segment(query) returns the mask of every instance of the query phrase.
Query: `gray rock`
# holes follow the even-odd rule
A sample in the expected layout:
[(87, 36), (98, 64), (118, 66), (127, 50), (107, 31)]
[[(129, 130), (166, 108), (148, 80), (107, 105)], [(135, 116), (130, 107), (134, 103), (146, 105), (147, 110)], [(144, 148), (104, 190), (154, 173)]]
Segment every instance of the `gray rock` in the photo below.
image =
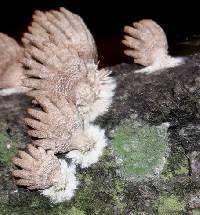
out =
[(197, 186), (200, 188), (200, 151), (196, 152), (198, 151), (193, 151), (195, 152), (192, 152), (190, 156), (191, 168), (191, 176), (192, 180), (196, 185)]
[(190, 196), (189, 202), (190, 208), (195, 209), (196, 208), (200, 208), (200, 191), (196, 192), (198, 193), (192, 193)]

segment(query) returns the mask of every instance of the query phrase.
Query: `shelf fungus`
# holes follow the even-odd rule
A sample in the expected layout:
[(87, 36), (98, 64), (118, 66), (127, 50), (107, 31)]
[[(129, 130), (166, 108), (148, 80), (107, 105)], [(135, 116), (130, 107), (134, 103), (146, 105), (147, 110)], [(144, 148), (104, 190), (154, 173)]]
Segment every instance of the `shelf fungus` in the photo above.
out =
[(23, 92), (27, 89), (21, 86), (21, 81), (23, 77), (23, 68), (21, 64), (20, 65), (20, 60), (23, 54), (23, 48), (12, 38), (5, 34), (1, 33), (0, 34), (0, 95), (5, 96), (13, 93), (22, 92)]
[[(38, 11), (33, 17), (33, 23), (29, 29), (30, 33), (25, 33), (22, 41), (24, 42), (25, 50), (25, 57), (22, 62), (26, 69), (25, 72), (26, 77), (23, 81), (23, 86), (34, 90), (29, 93), (28, 95), (33, 97), (40, 94), (52, 93), (56, 95), (64, 95), (75, 104), (80, 114), (84, 119), (86, 121), (92, 121), (99, 115), (104, 113), (108, 108), (111, 103), (115, 87), (115, 82), (112, 77), (109, 76), (111, 72), (105, 69), (99, 70), (96, 61), (96, 51), (92, 36), (87, 29), (80, 18), (76, 15), (62, 8), (59, 11), (52, 11), (44, 13)], [(77, 33), (72, 31), (69, 24), (73, 22), (77, 29), (83, 25), (84, 27), (79, 30), (83, 36), (77, 36)]]
[(68, 102), (64, 96), (57, 96), (59, 97), (52, 96), (49, 98), (46, 96), (35, 97), (36, 102), (44, 109), (42, 110), (36, 110), (32, 108), (28, 110), (28, 112), (32, 118), (25, 118), (25, 123), (31, 128), (28, 132), (29, 135), (38, 139), (33, 141), (32, 144), (36, 146), (44, 148), (46, 150), (51, 150), (55, 153), (67, 153), (65, 157), (70, 158), (76, 163), (81, 164), (82, 168), (87, 167), (96, 162), (102, 154), (103, 150), (106, 145), (106, 140), (104, 135), (104, 131), (97, 126), (95, 126), (90, 123), (84, 123), (83, 119), (79, 115), (77, 110), (75, 106), (72, 102)]
[[(48, 196), (54, 202), (60, 202), (71, 198), (78, 183), (75, 177), (75, 166), (80, 165), (83, 169), (98, 161), (107, 143), (104, 132), (104, 130), (92, 124), (96, 117), (106, 112), (112, 102), (115, 86), (115, 81), (110, 75), (111, 71), (104, 69), (98, 69), (97, 58), (97, 52), (93, 37), (80, 17), (63, 8), (58, 11), (53, 10), (46, 12), (36, 11), (33, 17), (33, 21), (31, 25), (28, 29), (30, 33), (25, 33), (22, 39), (24, 46), (24, 56), (21, 62), (24, 68), (24, 78), (21, 85), (29, 89), (27, 95), (33, 97), (33, 103), (39, 105), (40, 109), (35, 107), (27, 109), (29, 116), (25, 118), (25, 122), (29, 127), (28, 134), (35, 139), (28, 148), (28, 152), (20, 152), (21, 158), (15, 158), (14, 163), (22, 168), (13, 172), (13, 176), (21, 178), (17, 182), (17, 184), (26, 186), (31, 189), (43, 189), (42, 194)], [(57, 159), (56, 153), (65, 153), (66, 160), (71, 159), (71, 165), (68, 165), (66, 161)], [(30, 170), (25, 166), (30, 164), (34, 166)], [(31, 175), (32, 179), (25, 183), (27, 178)], [(38, 151), (39, 158), (34, 157)], [(51, 159), (53, 164), (49, 163)], [(43, 181), (44, 178), (49, 180)], [(33, 173), (37, 170), (37, 174)]]
[(98, 55), (94, 39), (81, 17), (61, 7), (59, 11), (55, 10), (51, 10), (46, 12), (39, 11), (35, 11), (31, 25), (28, 27), (29, 33), (25, 33), (22, 41), (25, 47), (29, 46), (32, 40), (40, 41), (40, 43), (52, 42), (62, 49), (72, 47), (77, 51), (79, 56), (86, 61), (97, 62)]
[(128, 56), (133, 58), (135, 63), (145, 66), (145, 68), (135, 71), (137, 73), (144, 73), (149, 74), (154, 72), (158, 70), (170, 67), (174, 67), (183, 63), (183, 58), (179, 57), (175, 58), (168, 55), (168, 47), (167, 38), (163, 30), (157, 23), (149, 19), (145, 19), (138, 22), (133, 23), (133, 26), (125, 26), (123, 31), (127, 34), (121, 42), (128, 48), (123, 52)]
[[(45, 95), (36, 97), (35, 98), (34, 102), (41, 106), (42, 110), (38, 110), (33, 108), (27, 109), (31, 117), (25, 118), (25, 122), (30, 128), (28, 132), (30, 136), (38, 139), (33, 141), (27, 148), (27, 152), (19, 151), (19, 157), (14, 157), (13, 162), (22, 169), (13, 171), (13, 176), (17, 178), (16, 183), (17, 185), (26, 186), (30, 189), (39, 189), (42, 194), (50, 198), (51, 201), (55, 203), (62, 202), (66, 200), (70, 200), (73, 196), (78, 184), (75, 174), (76, 165), (80, 164), (83, 169), (98, 161), (103, 152), (103, 150), (107, 143), (103, 130), (89, 123), (85, 125), (83, 121), (79, 116), (78, 112), (74, 104), (70, 102), (68, 102), (64, 96), (55, 97), (54, 95), (50, 96)], [(58, 153), (65, 153), (65, 157), (72, 160), (71, 164), (68, 164), (65, 160), (57, 158), (54, 154)]]
[(52, 202), (56, 203), (71, 199), (74, 194), (76, 188), (78, 184), (78, 182), (75, 176), (75, 167), (73, 164), (69, 165), (63, 160), (57, 158), (51, 150), (46, 151), (41, 147), (36, 148), (32, 145), (28, 145), (28, 152), (19, 151), (19, 156), (14, 158), (13, 159), (14, 164), (20, 167), (20, 170), (14, 170), (12, 173), (15, 178), (16, 176), (16, 184), (20, 186), (27, 186), (31, 190), (38, 189), (44, 195), (49, 197)]

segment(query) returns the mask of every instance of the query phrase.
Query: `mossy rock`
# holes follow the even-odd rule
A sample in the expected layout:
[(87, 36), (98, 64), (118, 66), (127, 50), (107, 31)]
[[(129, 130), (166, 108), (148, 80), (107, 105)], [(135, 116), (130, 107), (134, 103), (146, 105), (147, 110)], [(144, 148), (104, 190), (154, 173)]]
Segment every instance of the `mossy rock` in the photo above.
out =
[[(187, 215), (190, 210), (188, 202), (184, 202), (191, 193), (196, 193), (199, 188), (189, 175), (193, 174), (190, 168), (191, 159), (189, 155), (195, 150), (199, 149), (199, 136), (197, 135), (200, 116), (199, 95), (199, 90), (200, 60), (200, 55), (189, 58), (187, 63), (176, 68), (171, 68), (158, 74), (147, 75), (133, 73), (139, 66), (123, 64), (111, 68), (116, 78), (118, 83), (112, 105), (107, 113), (98, 119), (96, 123), (106, 130), (107, 137), (111, 139), (111, 144), (112, 152), (114, 152), (113, 141), (115, 137), (110, 135), (114, 131), (113, 136), (118, 128), (123, 126), (123, 122), (130, 127), (133, 126), (134, 129), (124, 129), (121, 133), (115, 140), (119, 139), (127, 143), (125, 140), (130, 137), (127, 133), (132, 135), (134, 131), (139, 132), (138, 141), (140, 136), (143, 142), (139, 149), (145, 152), (145, 146), (152, 142), (144, 140), (153, 139), (153, 147), (146, 148), (149, 153), (138, 157), (144, 160), (145, 167), (142, 172), (135, 171), (140, 177), (132, 177), (134, 168), (129, 162), (125, 163), (128, 168), (119, 165), (116, 158), (121, 152), (118, 145), (118, 155), (113, 157), (110, 150), (106, 151), (104, 155), (99, 162), (87, 169), (78, 169), (77, 174), (80, 184), (72, 200), (57, 205), (53, 205), (44, 197), (39, 195), (36, 191), (32, 192), (26, 189), (16, 187), (8, 172), (8, 167), (5, 162), (1, 167), (0, 188), (0, 195), (2, 200), (6, 195), (6, 201), (0, 203), (0, 214), (3, 215), (65, 215), (70, 213), (92, 215), (110, 215), (114, 214), (123, 215), (149, 215), (176, 214)], [(12, 141), (16, 142), (19, 149), (23, 149), (25, 145), (31, 142), (23, 122), (24, 114), (25, 110), (31, 105), (24, 96), (15, 95), (8, 97), (0, 98), (0, 115), (1, 121), (4, 125), (0, 129), (3, 134)], [(162, 130), (158, 129), (156, 125), (162, 125), (163, 122), (170, 122), (170, 128)], [(126, 146), (122, 154), (127, 153), (128, 156), (132, 156), (130, 152), (126, 152)], [(138, 121), (132, 118), (132, 114), (137, 114)], [(136, 180), (124, 180), (124, 178), (138, 179)], [(137, 161), (137, 166), (141, 165), (141, 162)], [(159, 177), (153, 177), (159, 172)], [(194, 213), (200, 212), (195, 208)], [(184, 136), (180, 136), (183, 129)], [(149, 175), (152, 180), (142, 180), (149, 179)], [(149, 134), (147, 136), (143, 135), (145, 133)], [(127, 120), (130, 124), (126, 124)], [(161, 142), (165, 144), (160, 145)]]
[(159, 215), (179, 215), (184, 214), (182, 213), (186, 212), (186, 203), (178, 197), (174, 195), (170, 195), (172, 196), (161, 196), (156, 202), (154, 206), (155, 208), (156, 213)]
[(114, 154), (119, 164), (121, 173), (128, 179), (140, 180), (152, 176), (157, 175), (163, 167), (168, 153), (168, 139), (167, 130), (168, 126), (166, 122), (160, 126), (149, 126), (149, 125), (133, 119), (134, 120), (127, 120), (123, 122), (118, 126), (114, 130), (112, 137), (112, 146)]
[(0, 207), (1, 215), (65, 215), (95, 215), (102, 214), (107, 215), (114, 214), (116, 210), (118, 213), (123, 214), (123, 212), (127, 206), (123, 198), (124, 188), (124, 182), (116, 173), (116, 166), (115, 159), (110, 156), (111, 151), (107, 149), (102, 157), (100, 162), (94, 165), (87, 170), (83, 169), (78, 169), (77, 174), (80, 184), (73, 199), (72, 200), (57, 204), (52, 204), (48, 198), (42, 196), (37, 192), (32, 192), (32, 195), (28, 196), (19, 206), (19, 202), (13, 203), (0, 203)]
[(192, 211), (192, 215), (200, 215), (200, 208), (196, 208), (198, 209), (193, 209)]
[(0, 163), (10, 168), (12, 165), (13, 167), (12, 159), (17, 152), (17, 144), (15, 140), (11, 138), (5, 133), (0, 133)]

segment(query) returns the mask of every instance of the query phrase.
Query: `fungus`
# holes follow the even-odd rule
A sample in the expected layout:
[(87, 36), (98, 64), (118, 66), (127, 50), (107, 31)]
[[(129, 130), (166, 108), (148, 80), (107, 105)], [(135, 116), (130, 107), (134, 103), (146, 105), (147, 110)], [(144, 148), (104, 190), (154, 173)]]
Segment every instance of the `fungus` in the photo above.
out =
[(33, 145), (44, 148), (46, 150), (50, 149), (55, 153), (67, 153), (65, 157), (70, 158), (76, 163), (81, 164), (82, 168), (87, 167), (96, 162), (102, 154), (103, 150), (107, 143), (105, 138), (104, 131), (97, 126), (90, 124), (84, 123), (82, 119), (79, 115), (76, 108), (72, 102), (69, 102), (62, 96), (59, 97), (51, 96), (51, 99), (45, 96), (35, 97), (37, 103), (43, 108), (43, 111), (36, 110), (32, 108), (27, 111), (33, 118), (26, 118), (25, 121), (26, 124), (33, 128), (28, 131), (28, 133), (30, 136), (38, 138), (32, 142)]
[(83, 132), (84, 127), (82, 118), (80, 118), (76, 108), (72, 102), (68, 102), (64, 97), (51, 97), (51, 100), (44, 96), (40, 96), (35, 98), (38, 103), (43, 109), (43, 111), (32, 109), (34, 108), (28, 109), (28, 113), (33, 117), (31, 118), (25, 118), (25, 123), (29, 126), (33, 128), (28, 131), (28, 134), (33, 137), (40, 138), (37, 140), (33, 141), (33, 145), (39, 146), (45, 149), (51, 149), (55, 153), (65, 153), (74, 149), (82, 151), (86, 151), (90, 149), (91, 145), (89, 140)]
[[(96, 55), (94, 51), (94, 43), (86, 40), (87, 37), (81, 37), (78, 39), (72, 39), (77, 37), (76, 33), (72, 34), (73, 30), (70, 30), (73, 26), (66, 30), (68, 25), (67, 24), (75, 22), (74, 26), (78, 29), (78, 26), (82, 26), (83, 21), (74, 14), (61, 8), (61, 12), (56, 11), (52, 11), (44, 13), (38, 12), (33, 17), (34, 21), (29, 29), (30, 33), (24, 35), (23, 41), (25, 45), (25, 57), (22, 62), (26, 68), (25, 73), (26, 77), (23, 81), (23, 86), (28, 87), (35, 90), (27, 94), (30, 96), (52, 93), (58, 95), (64, 95), (74, 103), (79, 111), (80, 115), (87, 121), (93, 121), (98, 115), (102, 114), (106, 111), (111, 103), (114, 89), (115, 89), (115, 81), (108, 75), (112, 72), (105, 69), (98, 70), (98, 66), (95, 62)], [(81, 34), (87, 35), (89, 32), (84, 24), (84, 28), (81, 28)], [(63, 18), (56, 19), (59, 15)], [(80, 54), (81, 52), (86, 53), (86, 55)], [(84, 52), (82, 48), (89, 51)], [(69, 13), (69, 21), (67, 15)], [(58, 15), (52, 19), (54, 15)], [(57, 22), (51, 21), (55, 19)], [(70, 34), (71, 39), (68, 39)], [(85, 42), (82, 45), (82, 40)], [(79, 43), (79, 46), (74, 45)], [(89, 37), (92, 38), (91, 33)], [(88, 49), (84, 48), (86, 45)]]
[[(115, 87), (115, 81), (109, 76), (111, 72), (105, 69), (98, 70), (96, 48), (92, 36), (82, 20), (79, 16), (61, 8), (60, 11), (55, 11), (43, 12), (37, 11), (33, 16), (33, 21), (29, 28), (29, 33), (24, 34), (23, 40), (24, 46), (24, 57), (21, 61), (24, 67), (24, 78), (22, 82), (23, 86), (29, 88), (28, 95), (34, 98), (33, 103), (40, 105), (41, 109), (32, 108), (28, 109), (29, 117), (25, 118), (25, 123), (30, 127), (28, 134), (32, 137), (37, 138), (32, 141), (32, 145), (28, 147), (28, 152), (20, 152), (20, 154), (26, 154), (26, 156), (14, 159), (14, 163), (23, 169), (12, 172), (15, 177), (19, 177), (22, 179), (17, 180), (17, 184), (26, 186), (30, 189), (43, 189), (42, 194), (48, 196), (54, 202), (58, 202), (66, 200), (72, 197), (77, 184), (74, 174), (76, 164), (80, 164), (82, 168), (87, 167), (96, 162), (102, 154), (104, 148), (107, 144), (103, 130), (91, 123), (95, 118), (106, 111), (111, 103)], [(26, 165), (30, 165), (28, 157), (34, 157), (33, 150), (40, 156), (39, 161), (31, 161), (33, 165), (36, 162), (36, 170), (34, 167), (27, 172)], [(68, 165), (64, 160), (60, 161), (54, 154), (65, 153), (66, 157), (72, 159), (72, 164)], [(55, 161), (53, 166), (48, 167), (48, 162), (50, 158), (49, 152), (51, 155), (52, 162)], [(32, 179), (28, 183), (24, 183), (31, 173)], [(64, 182), (71, 177), (71, 186)], [(43, 181), (43, 177), (51, 179), (47, 182)], [(37, 170), (38, 174), (33, 174)]]
[(134, 71), (137, 73), (145, 73), (150, 74), (157, 70), (169, 67), (174, 67), (182, 63), (184, 59), (180, 58), (175, 58), (168, 55), (168, 48), (167, 39), (165, 34), (162, 28), (155, 22), (151, 20), (145, 19), (138, 22), (133, 23), (133, 26), (124, 26), (124, 32), (129, 35), (124, 35), (122, 42), (125, 46), (129, 48), (124, 51), (125, 54), (133, 58), (135, 63), (140, 64), (147, 67)]
[(28, 145), (28, 152), (19, 151), (19, 157), (13, 158), (13, 162), (18, 166), (22, 168), (21, 170), (15, 170), (12, 172), (13, 176), (17, 178), (16, 180), (16, 184), (22, 186), (26, 186), (31, 190), (35, 189), (39, 189), (42, 194), (46, 196), (50, 197), (51, 201), (56, 203), (71, 199), (78, 184), (75, 175), (75, 165), (68, 165), (65, 161), (61, 159), (59, 160), (54, 154), (51, 150), (46, 151), (41, 147), (36, 148), (32, 145)]
[(55, 43), (58, 46), (66, 49), (72, 47), (76, 50), (81, 58), (88, 61), (89, 60), (96, 62), (98, 57), (95, 42), (89, 30), (80, 16), (69, 11), (61, 7), (59, 11), (53, 10), (47, 12), (35, 11), (35, 14), (33, 16), (33, 21), (28, 29), (30, 33), (25, 33), (22, 41), (25, 47), (29, 46), (29, 45), (33, 39), (41, 43), (46, 41)]
[(21, 80), (23, 77), (23, 70), (22, 66), (19, 61), (23, 54), (23, 48), (12, 38), (5, 34), (1, 33), (0, 34), (0, 84), (0, 95), (5, 96), (13, 93), (22, 92), (26, 90), (26, 88), (21, 86)]

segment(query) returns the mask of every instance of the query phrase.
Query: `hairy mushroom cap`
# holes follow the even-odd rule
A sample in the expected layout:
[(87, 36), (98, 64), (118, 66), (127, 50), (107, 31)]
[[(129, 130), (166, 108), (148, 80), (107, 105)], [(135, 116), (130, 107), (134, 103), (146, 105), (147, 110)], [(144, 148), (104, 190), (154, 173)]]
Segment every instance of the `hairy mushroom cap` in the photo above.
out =
[(21, 84), (21, 80), (23, 76), (23, 70), (22, 66), (19, 61), (23, 54), (23, 50), (15, 40), (7, 35), (2, 33), (0, 33), (0, 88), (10, 88), (19, 87)]
[(79, 57), (87, 61), (97, 62), (97, 51), (94, 39), (81, 17), (69, 11), (64, 8), (60, 8), (60, 11), (52, 10), (46, 12), (36, 11), (33, 17), (33, 21), (28, 28), (30, 33), (25, 33), (22, 39), (23, 44), (26, 48), (33, 40), (29, 38), (34, 38), (41, 43), (45, 41), (50, 41), (60, 47), (64, 48), (68, 48), (70, 47), (75, 49), (78, 53)]
[(155, 22), (151, 20), (145, 19), (138, 22), (133, 23), (133, 26), (125, 26), (124, 28), (124, 32), (129, 35), (125, 35), (123, 40), (122, 41), (123, 44), (129, 48), (129, 49), (125, 50), (124, 52), (125, 54), (134, 58), (134, 62), (145, 66), (149, 66), (153, 64), (160, 58), (163, 56), (167, 55), (168, 45), (166, 36), (162, 28)]

